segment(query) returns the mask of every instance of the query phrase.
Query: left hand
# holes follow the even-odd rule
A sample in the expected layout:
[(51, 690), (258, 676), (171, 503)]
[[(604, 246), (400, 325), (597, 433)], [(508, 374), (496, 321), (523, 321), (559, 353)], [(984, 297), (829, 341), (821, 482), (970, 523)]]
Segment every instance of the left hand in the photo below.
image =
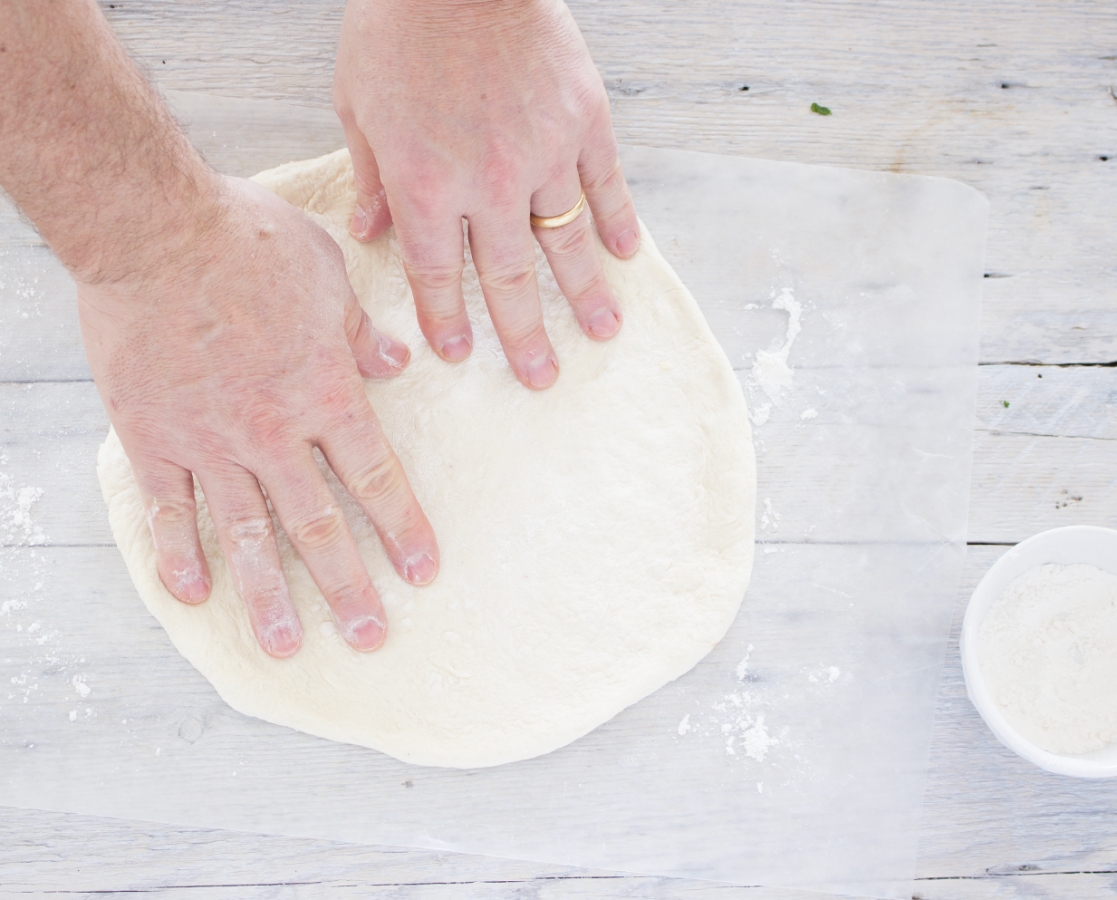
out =
[[(552, 218), (574, 208), (584, 190), (603, 244), (617, 257), (632, 257), (639, 245), (639, 226), (619, 160), (604, 87), (573, 18), (561, 0), (351, 0), (346, 12), (335, 74), (334, 98), (353, 160), (359, 199), (350, 230), (359, 240), (373, 240), (394, 223), (422, 331), (435, 352), (451, 363), (466, 358), (473, 344), (461, 286), (464, 251), (461, 218), (468, 219), (470, 246), (490, 315), (515, 375), (529, 388), (546, 389), (558, 375), (558, 360), (544, 328), (536, 278), (530, 214)], [(585, 334), (598, 341), (613, 337), (621, 326), (621, 310), (605, 279), (586, 212), (569, 224), (533, 230)]]
[(195, 503), (195, 477), (204, 493), (226, 561), (258, 642), (268, 654), (282, 659), (298, 651), (303, 631), (282, 567), (269, 503), (333, 612), (341, 636), (357, 650), (374, 650), (385, 641), (388, 620), (344, 515), (314, 456), (316, 447), (374, 525), (390, 560), (403, 580), (421, 586), (436, 577), (439, 556), (434, 534), (367, 400), (361, 377), (393, 377), (407, 364), (409, 348), (375, 330), (350, 287), (340, 249), (327, 233), (300, 211), (253, 182), (199, 172), (199, 181), (214, 185), (205, 202), (174, 205), (172, 244), (152, 240), (128, 250), (126, 275), (115, 278), (109, 270), (78, 284), (79, 313), (91, 371), (131, 465), (147, 512), (161, 579), (172, 595), (189, 604), (205, 601), (212, 583), (199, 537)]

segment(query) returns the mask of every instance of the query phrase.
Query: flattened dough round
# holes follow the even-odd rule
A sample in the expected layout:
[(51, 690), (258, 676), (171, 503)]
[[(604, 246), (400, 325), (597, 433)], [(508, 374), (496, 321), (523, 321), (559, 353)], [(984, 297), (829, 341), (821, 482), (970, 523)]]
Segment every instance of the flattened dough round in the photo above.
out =
[(692, 298), (645, 234), (637, 257), (624, 262), (597, 248), (626, 317), (618, 338), (601, 344), (584, 337), (540, 254), (540, 288), (547, 329), (560, 360), (561, 375), (551, 389), (533, 393), (514, 380), (492, 328), (472, 266), (466, 267), (465, 294), (476, 337), (471, 358), (454, 366), (436, 358), (421, 335), (393, 233), (363, 246), (346, 233), (355, 198), (349, 154), (342, 152), (260, 173), (256, 180), (310, 213), (341, 244), (356, 293), (377, 327), (409, 343), (413, 359), (404, 374), (390, 381), (366, 381), (367, 393), (439, 538), (442, 570), (433, 585), (415, 589), (395, 574), (366, 518), (337, 483), (333, 482), (389, 616), (388, 639), (378, 652), (358, 654), (339, 638), (324, 600), (281, 533), (284, 567), (305, 632), (302, 650), (289, 660), (272, 660), (258, 647), (220, 551), (202, 496), (198, 493), (200, 529), (213, 576), (213, 595), (200, 607), (178, 603), (162, 585), (140, 495), (118, 438), (112, 432), (100, 450), (98, 471), (113, 531), (142, 599), (182, 654), (241, 712), (327, 738), (372, 747), (408, 762), (432, 766), (483, 767), (536, 756), (568, 744), (693, 667), (722, 638), (735, 616), (750, 578), (754, 536), (755, 466), (745, 402), (735, 375)]

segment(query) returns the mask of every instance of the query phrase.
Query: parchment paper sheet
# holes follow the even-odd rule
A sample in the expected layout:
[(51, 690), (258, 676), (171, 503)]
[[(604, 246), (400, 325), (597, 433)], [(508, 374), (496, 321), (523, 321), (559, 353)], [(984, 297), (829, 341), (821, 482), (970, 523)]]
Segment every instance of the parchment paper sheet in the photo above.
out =
[[(143, 608), (118, 559), (99, 584), (82, 583), (51, 561), (50, 547), (36, 551), (46, 587), (20, 615), (59, 637), (53, 664), (34, 656), (16, 615), (0, 621), (0, 657), (12, 671), (35, 657), (35, 691), (0, 690), (0, 804), (372, 843), (421, 846), (635, 872), (909, 898), (934, 703), (965, 548), (986, 200), (955, 182), (641, 148), (624, 148), (623, 160), (641, 214), (663, 252), (696, 296), (740, 377), (753, 410), (770, 407), (757, 429), (759, 545), (753, 582), (729, 636), (695, 670), (571, 746), (541, 758), (494, 769), (463, 772), (410, 767), (372, 751), (328, 742), (234, 714), (177, 652)], [(173, 99), (208, 158), (224, 171), (242, 174), (340, 147), (341, 133), (327, 112), (178, 94)], [(782, 347), (792, 337), (792, 383), (769, 396), (751, 373), (756, 351)], [(786, 288), (801, 310), (801, 334), (789, 334), (790, 314), (771, 305)]]

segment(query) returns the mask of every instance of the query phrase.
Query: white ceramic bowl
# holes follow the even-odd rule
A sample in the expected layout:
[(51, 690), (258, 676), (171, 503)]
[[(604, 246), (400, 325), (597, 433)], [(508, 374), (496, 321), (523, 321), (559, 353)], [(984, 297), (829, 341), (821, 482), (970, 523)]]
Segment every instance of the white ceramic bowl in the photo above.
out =
[(1117, 530), (1091, 526), (1070, 526), (1039, 533), (1008, 550), (986, 573), (972, 595), (965, 616), (961, 636), (961, 655), (968, 696), (998, 740), (1022, 757), (1048, 771), (1083, 778), (1117, 777), (1117, 744), (1082, 755), (1057, 754), (1042, 749), (1018, 733), (1002, 714), (990, 695), (979, 667), (978, 654), (979, 631), (984, 617), (1005, 587), (1018, 576), (1037, 566), (1049, 563), (1064, 564), (1087, 564), (1117, 575)]

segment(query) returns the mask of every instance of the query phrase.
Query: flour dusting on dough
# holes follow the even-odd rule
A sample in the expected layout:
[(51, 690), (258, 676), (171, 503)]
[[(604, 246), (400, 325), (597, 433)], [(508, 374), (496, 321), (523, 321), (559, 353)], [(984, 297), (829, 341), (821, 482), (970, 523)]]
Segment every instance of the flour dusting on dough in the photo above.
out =
[[(466, 264), (462, 288), (475, 335), (473, 353), (453, 366), (433, 354), (420, 332), (394, 232), (362, 245), (347, 233), (356, 195), (348, 154), (344, 152), (263, 173), (256, 179), (311, 215), (340, 244), (354, 289), (376, 327), (410, 346), (411, 363), (393, 379), (366, 381), (367, 395), (439, 540), (442, 570), (431, 585), (418, 588), (399, 578), (366, 516), (334, 481), (336, 495), (388, 614), (387, 640), (375, 653), (357, 653), (338, 638), (328, 606), (284, 535), (278, 534), (285, 576), (303, 626), (304, 644), (290, 660), (272, 660), (257, 645), (200, 493), (198, 523), (214, 581), (209, 601), (192, 607), (174, 600), (160, 582), (140, 495), (117, 436), (111, 433), (100, 453), (98, 469), (113, 531), (142, 598), (184, 656), (208, 678), (227, 702), (242, 712), (331, 739), (369, 746), (412, 763), (471, 768), (530, 758), (572, 742), (696, 665), (724, 635), (735, 617), (751, 573), (755, 517), (755, 469), (748, 414), (739, 382), (696, 304), (644, 231), (637, 256), (619, 261), (598, 242), (597, 253), (624, 310), (624, 326), (613, 340), (598, 343), (584, 335), (539, 250), (536, 265), (545, 326), (561, 363), (561, 375), (548, 391), (530, 392), (512, 375), (490, 320), (474, 266)], [(744, 753), (767, 753), (762, 721), (734, 732)]]

